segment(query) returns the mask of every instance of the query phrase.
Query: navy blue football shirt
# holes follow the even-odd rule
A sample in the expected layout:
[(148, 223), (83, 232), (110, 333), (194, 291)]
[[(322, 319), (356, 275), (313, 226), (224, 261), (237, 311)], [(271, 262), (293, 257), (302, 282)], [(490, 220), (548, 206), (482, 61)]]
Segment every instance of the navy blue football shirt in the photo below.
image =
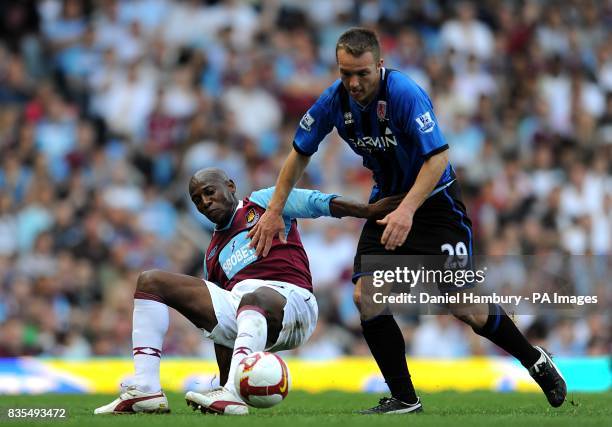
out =
[[(299, 153), (310, 156), (316, 152), (321, 141), (335, 127), (342, 138), (348, 143), (352, 150), (363, 158), (363, 165), (372, 171), (375, 183), (370, 198), (371, 202), (390, 195), (408, 192), (414, 183), (425, 160), (434, 155), (448, 148), (435, 117), (432, 104), (427, 94), (411, 79), (401, 72), (382, 68), (379, 90), (376, 98), (364, 108), (350, 97), (339, 79), (329, 87), (303, 117), (296, 132), (293, 145)], [(443, 187), (455, 179), (454, 172), (449, 162), (436, 187)]]

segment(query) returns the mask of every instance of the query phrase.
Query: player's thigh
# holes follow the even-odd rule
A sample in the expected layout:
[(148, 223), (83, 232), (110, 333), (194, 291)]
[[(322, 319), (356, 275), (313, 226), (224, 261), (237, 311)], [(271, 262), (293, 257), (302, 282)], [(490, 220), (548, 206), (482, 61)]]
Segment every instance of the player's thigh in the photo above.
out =
[(473, 240), (472, 224), (463, 202), (459, 186), (456, 182), (447, 188), (428, 198), (415, 213), (412, 227), (404, 246), (405, 250), (418, 254), (438, 255), (456, 257), (471, 257)]
[(270, 340), (267, 345), (268, 351), (277, 351), (293, 349), (303, 344), (310, 338), (316, 327), (318, 316), (318, 306), (315, 295), (308, 290), (291, 284), (285, 284), (285, 288), (278, 291), (286, 298), (286, 303), (283, 310), (282, 327), (278, 338)]
[(355, 258), (354, 256), (353, 276), (352, 280), (355, 284), (353, 292), (353, 301), (361, 313), (368, 311), (367, 307), (368, 305), (367, 298), (364, 298), (367, 287), (372, 284), (372, 275), (375, 269), (377, 268), (372, 257), (378, 257), (389, 254), (394, 254), (386, 250), (380, 242), (384, 228), (378, 225), (373, 221), (369, 221), (364, 224), (358, 243)]
[(214, 328), (217, 322), (210, 293), (208, 288), (203, 280), (196, 277), (180, 274), (167, 272), (159, 270), (150, 270), (141, 273), (138, 278), (137, 285), (137, 292), (142, 292), (152, 294), (157, 296), (167, 305), (177, 310), (199, 328), (203, 328), (210, 331)]
[(387, 304), (382, 296), (389, 296), (393, 287), (393, 282), (386, 283), (382, 286), (373, 286), (373, 275), (364, 275), (359, 277), (355, 285), (353, 296), (354, 301), (359, 311), (361, 320), (369, 320), (381, 315), (391, 313)]
[(373, 258), (368, 257), (394, 254), (386, 250), (379, 240), (381, 240), (384, 227), (380, 226), (374, 221), (367, 221), (363, 227), (358, 242), (356, 253), (354, 259), (352, 282), (356, 284), (358, 280), (361, 276), (372, 274), (374, 267), (372, 264)]

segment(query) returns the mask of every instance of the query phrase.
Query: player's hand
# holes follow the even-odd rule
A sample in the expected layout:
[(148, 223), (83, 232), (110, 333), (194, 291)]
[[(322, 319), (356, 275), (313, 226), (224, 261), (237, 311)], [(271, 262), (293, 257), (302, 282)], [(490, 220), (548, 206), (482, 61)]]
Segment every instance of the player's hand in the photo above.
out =
[(250, 247), (255, 248), (256, 254), (258, 256), (266, 257), (271, 249), (273, 239), (277, 234), (279, 239), (282, 243), (286, 243), (285, 230), (285, 225), (281, 215), (266, 210), (258, 222), (249, 232), (247, 236), (251, 239)]
[(368, 212), (367, 219), (382, 219), (387, 215), (392, 212), (398, 207), (405, 197), (406, 193), (404, 193), (383, 198), (374, 203), (368, 205)]
[(404, 244), (412, 225), (413, 217), (414, 213), (409, 210), (399, 208), (387, 215), (381, 220), (376, 221), (378, 225), (386, 225), (381, 238), (381, 244), (384, 245), (386, 250), (394, 250), (398, 247)]

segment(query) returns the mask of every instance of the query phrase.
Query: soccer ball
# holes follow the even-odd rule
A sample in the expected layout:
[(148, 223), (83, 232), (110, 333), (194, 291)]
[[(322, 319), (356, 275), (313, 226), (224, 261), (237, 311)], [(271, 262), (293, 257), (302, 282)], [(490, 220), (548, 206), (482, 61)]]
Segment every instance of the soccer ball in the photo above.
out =
[(287, 395), (289, 391), (291, 382), (289, 371), (287, 366), (280, 356), (267, 352), (256, 352), (245, 357), (238, 365), (235, 376), (235, 384), (237, 391), (245, 402), (249, 405), (258, 408), (266, 408), (271, 407), (281, 402)]

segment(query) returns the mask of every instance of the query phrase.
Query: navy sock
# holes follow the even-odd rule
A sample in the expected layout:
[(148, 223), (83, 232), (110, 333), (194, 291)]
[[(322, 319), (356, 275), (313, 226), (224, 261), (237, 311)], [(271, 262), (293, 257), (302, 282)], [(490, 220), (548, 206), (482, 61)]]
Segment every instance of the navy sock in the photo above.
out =
[(540, 358), (540, 352), (531, 345), (509, 317), (501, 306), (496, 304), (489, 304), (489, 315), (486, 324), (480, 329), (472, 328), (475, 333), (486, 338), (519, 360), (525, 368), (531, 367)]
[(381, 315), (372, 319), (361, 322), (364, 337), (377, 364), (391, 392), (392, 396), (406, 403), (415, 403), (417, 399), (408, 369), (405, 354), (405, 345), (402, 333), (393, 316), (389, 315)]

